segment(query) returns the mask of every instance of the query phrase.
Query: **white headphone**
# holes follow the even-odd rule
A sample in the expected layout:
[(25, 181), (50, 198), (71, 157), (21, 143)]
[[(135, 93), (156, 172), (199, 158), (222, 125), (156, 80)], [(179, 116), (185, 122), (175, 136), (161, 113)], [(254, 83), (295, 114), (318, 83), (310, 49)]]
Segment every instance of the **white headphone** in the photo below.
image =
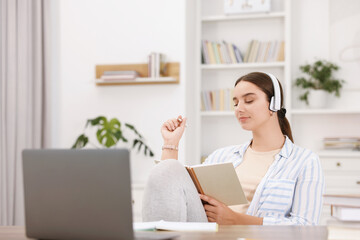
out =
[(269, 108), (271, 111), (275, 112), (281, 109), (281, 93), (279, 83), (275, 76), (269, 73), (263, 72), (264, 74), (268, 75), (271, 79), (273, 84), (274, 92), (274, 96), (271, 97)]

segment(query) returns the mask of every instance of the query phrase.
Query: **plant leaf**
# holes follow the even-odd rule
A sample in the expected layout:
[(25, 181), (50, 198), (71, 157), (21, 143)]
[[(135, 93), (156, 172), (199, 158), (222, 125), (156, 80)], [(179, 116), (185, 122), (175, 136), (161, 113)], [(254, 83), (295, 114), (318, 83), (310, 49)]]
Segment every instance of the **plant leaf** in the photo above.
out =
[(104, 117), (98, 117), (98, 118), (91, 120), (87, 121), (94, 126), (93, 124), (94, 124), (99, 127), (98, 128), (96, 135), (98, 140), (100, 144), (108, 148), (109, 148), (117, 144), (120, 139), (124, 140), (123, 139), (122, 136), (122, 132), (120, 128), (121, 124), (118, 119), (114, 118), (109, 121)]
[(137, 131), (133, 125), (126, 123), (125, 122), (125, 126), (132, 130), (138, 137), (142, 139), (143, 138), (141, 134)]
[(88, 137), (83, 134), (79, 136), (75, 142), (72, 147), (72, 149), (79, 149), (85, 147), (88, 142)]

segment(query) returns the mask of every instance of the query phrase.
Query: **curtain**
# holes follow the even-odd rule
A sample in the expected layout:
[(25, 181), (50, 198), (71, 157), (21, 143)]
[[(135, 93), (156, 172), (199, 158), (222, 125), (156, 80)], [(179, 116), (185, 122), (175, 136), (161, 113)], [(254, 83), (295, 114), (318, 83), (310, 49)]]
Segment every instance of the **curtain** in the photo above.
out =
[(49, 39), (48, 35), (49, 24), (48, 1), (44, 0), (0, 0), (1, 27), (0, 48), (1, 57), (0, 68), (0, 225), (24, 225), (24, 214), (22, 168), (22, 150), (30, 148), (42, 148), (49, 145), (49, 114), (47, 110), (50, 105), (50, 91), (48, 62), (49, 56), (47, 50), (49, 46)]

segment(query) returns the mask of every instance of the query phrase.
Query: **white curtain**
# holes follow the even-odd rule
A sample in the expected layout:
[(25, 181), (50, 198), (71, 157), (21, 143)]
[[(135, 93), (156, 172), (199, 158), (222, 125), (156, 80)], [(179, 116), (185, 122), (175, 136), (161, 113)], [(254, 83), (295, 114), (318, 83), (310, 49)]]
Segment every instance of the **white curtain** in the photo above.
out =
[(0, 0), (0, 8), (1, 20), (0, 27), (1, 31), (0, 44), (1, 61), (0, 68), (0, 225), (24, 225), (24, 217), (23, 189), (22, 176), (22, 150), (26, 148), (43, 148), (49, 144), (49, 114), (47, 110), (50, 104), (49, 100), (50, 87), (47, 67), (48, 63), (48, 42), (47, 31), (49, 25), (48, 20), (47, 0)]

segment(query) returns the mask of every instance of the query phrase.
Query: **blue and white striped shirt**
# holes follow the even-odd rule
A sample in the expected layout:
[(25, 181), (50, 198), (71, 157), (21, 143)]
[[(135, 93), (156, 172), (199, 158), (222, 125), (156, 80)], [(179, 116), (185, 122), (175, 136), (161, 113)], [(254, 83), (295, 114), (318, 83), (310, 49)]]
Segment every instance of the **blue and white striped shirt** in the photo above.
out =
[[(280, 152), (275, 156), (275, 160), (270, 166), (267, 172), (259, 184), (246, 214), (263, 218), (263, 225), (314, 225), (318, 224), (321, 213), (323, 200), (322, 196), (324, 191), (325, 185), (323, 173), (318, 156), (311, 151), (297, 146), (286, 136), (285, 143)], [(242, 162), (244, 154), (250, 143), (250, 141), (242, 145), (231, 146), (219, 149), (208, 156), (204, 164), (208, 164), (226, 162), (232, 162), (235, 168)]]

